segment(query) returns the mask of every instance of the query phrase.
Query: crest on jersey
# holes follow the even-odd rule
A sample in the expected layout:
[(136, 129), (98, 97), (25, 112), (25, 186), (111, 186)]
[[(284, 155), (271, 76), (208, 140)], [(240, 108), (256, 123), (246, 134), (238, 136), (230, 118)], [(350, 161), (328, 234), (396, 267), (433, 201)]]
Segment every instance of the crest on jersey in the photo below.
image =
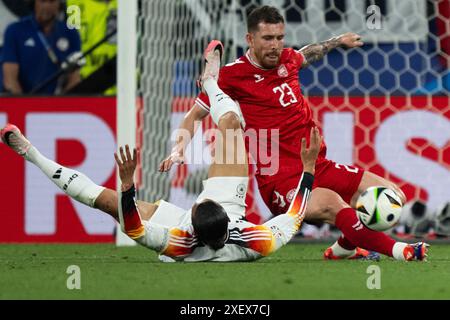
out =
[(241, 183), (241, 184), (238, 185), (236, 189), (237, 195), (239, 198), (243, 198), (245, 196), (246, 192), (246, 184)]
[(278, 76), (281, 77), (286, 77), (288, 76), (288, 72), (286, 66), (283, 64), (281, 64), (278, 69)]
[(291, 203), (295, 195), (296, 189), (297, 188), (294, 188), (292, 189), (288, 192), (286, 196), (286, 200), (290, 203)]

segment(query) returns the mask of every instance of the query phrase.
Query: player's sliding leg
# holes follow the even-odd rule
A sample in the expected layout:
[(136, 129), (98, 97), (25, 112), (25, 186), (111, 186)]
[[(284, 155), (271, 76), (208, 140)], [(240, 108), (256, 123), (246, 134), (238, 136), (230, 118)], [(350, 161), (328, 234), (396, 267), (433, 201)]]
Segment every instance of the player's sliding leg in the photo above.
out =
[[(394, 190), (398, 194), (404, 204), (407, 199), (402, 191), (396, 184), (370, 172), (365, 171), (358, 186), (357, 190), (351, 199), (350, 204), (352, 208), (355, 208), (358, 197), (363, 192), (368, 188), (372, 186), (386, 186), (384, 187)], [(356, 248), (356, 252), (360, 251), (361, 249), (352, 244), (345, 236), (341, 236), (335, 243), (324, 252), (324, 257), (327, 259), (338, 259), (346, 256), (350, 252)], [(363, 254), (361, 255), (368, 254), (367, 250), (366, 252), (360, 252)]]
[[(320, 220), (335, 225), (344, 235), (344, 241), (340, 239), (344, 246), (335, 243), (331, 248), (333, 256), (337, 258), (346, 256), (354, 253), (354, 246), (381, 253), (399, 260), (423, 260), (426, 256), (427, 245), (421, 243), (414, 245), (396, 241), (382, 232), (370, 230), (361, 223), (356, 214), (355, 210), (345, 203), (337, 193), (329, 189), (317, 188), (312, 191), (312, 196), (308, 204), (305, 220)], [(329, 256), (324, 258), (332, 258)], [(345, 243), (348, 243), (347, 248)]]
[[(75, 170), (63, 166), (45, 157), (27, 140), (16, 126), (8, 123), (1, 131), (1, 138), (4, 143), (17, 153), (35, 165), (54, 183), (70, 197), (86, 205), (100, 210), (110, 215), (118, 221), (118, 217), (117, 192), (96, 184), (83, 174)], [(140, 203), (140, 209), (146, 217), (142, 218), (147, 220), (155, 210), (152, 204), (148, 204)]]
[(362, 224), (358, 218), (354, 209), (349, 207), (340, 210), (336, 215), (336, 220), (335, 225), (343, 232), (344, 236), (352, 243), (360, 247), (378, 252), (386, 255), (392, 257), (397, 260), (424, 260), (427, 255), (427, 249), (428, 245), (424, 243), (410, 244), (397, 241), (382, 232), (376, 231), (369, 229)]

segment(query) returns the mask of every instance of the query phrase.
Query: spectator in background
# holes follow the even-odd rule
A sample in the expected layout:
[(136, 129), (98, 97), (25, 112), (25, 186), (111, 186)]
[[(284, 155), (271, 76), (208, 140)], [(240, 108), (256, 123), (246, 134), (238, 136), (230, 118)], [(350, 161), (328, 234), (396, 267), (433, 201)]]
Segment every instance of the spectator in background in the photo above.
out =
[(20, 18), (31, 14), (31, 9), (30, 5), (29, 0), (0, 0), (0, 95), (3, 91), (3, 71), (1, 66), (2, 58), (3, 43), (4, 33), (7, 27), (14, 22), (18, 22)]
[[(81, 17), (81, 26), (80, 33), (82, 44), (82, 51), (86, 52), (99, 42), (105, 39), (105, 37), (116, 29), (117, 25), (117, 0), (67, 0), (67, 7), (75, 5), (80, 9)], [(78, 90), (77, 93), (102, 93), (113, 96), (116, 92), (116, 64), (115, 59), (117, 51), (116, 35), (109, 38), (90, 54), (86, 56), (86, 61), (80, 72), (82, 78), (88, 84)]]
[[(11, 94), (25, 94), (30, 92), (49, 78), (59, 70), (62, 63), (72, 55), (79, 53), (81, 44), (79, 35), (77, 31), (68, 29), (65, 22), (58, 19), (62, 4), (62, 0), (36, 0), (31, 2), (33, 11), (31, 15), (9, 25), (5, 32), (2, 64), (4, 89)], [(80, 80), (79, 70), (75, 70), (54, 80), (40, 90), (37, 94), (48, 94), (63, 93), (77, 84)]]

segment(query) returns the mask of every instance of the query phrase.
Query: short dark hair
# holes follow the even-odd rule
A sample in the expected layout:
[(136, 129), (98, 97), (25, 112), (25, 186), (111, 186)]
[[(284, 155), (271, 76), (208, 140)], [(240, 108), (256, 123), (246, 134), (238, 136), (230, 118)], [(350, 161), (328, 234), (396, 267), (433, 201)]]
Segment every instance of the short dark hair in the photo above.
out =
[(247, 32), (254, 32), (258, 30), (258, 26), (261, 22), (265, 23), (274, 24), (283, 23), (285, 22), (283, 17), (280, 13), (277, 8), (270, 6), (265, 5), (265, 6), (258, 7), (251, 11), (247, 18)]
[(197, 239), (201, 242), (211, 247), (212, 249), (217, 250), (221, 248), (225, 245), (226, 237), (228, 230), (228, 222), (230, 221), (226, 212), (221, 205), (212, 200), (207, 199), (197, 204), (193, 207), (192, 222)]

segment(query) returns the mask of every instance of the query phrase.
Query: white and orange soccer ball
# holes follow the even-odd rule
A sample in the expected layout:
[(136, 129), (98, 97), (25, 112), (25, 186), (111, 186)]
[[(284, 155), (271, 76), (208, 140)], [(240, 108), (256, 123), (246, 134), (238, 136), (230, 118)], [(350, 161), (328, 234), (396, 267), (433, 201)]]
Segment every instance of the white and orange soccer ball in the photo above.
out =
[(386, 231), (396, 225), (400, 218), (402, 210), (402, 205), (401, 200), (397, 194), (391, 189), (379, 186), (370, 187), (359, 196), (356, 206), (358, 218), (364, 225), (370, 229), (378, 231)]

